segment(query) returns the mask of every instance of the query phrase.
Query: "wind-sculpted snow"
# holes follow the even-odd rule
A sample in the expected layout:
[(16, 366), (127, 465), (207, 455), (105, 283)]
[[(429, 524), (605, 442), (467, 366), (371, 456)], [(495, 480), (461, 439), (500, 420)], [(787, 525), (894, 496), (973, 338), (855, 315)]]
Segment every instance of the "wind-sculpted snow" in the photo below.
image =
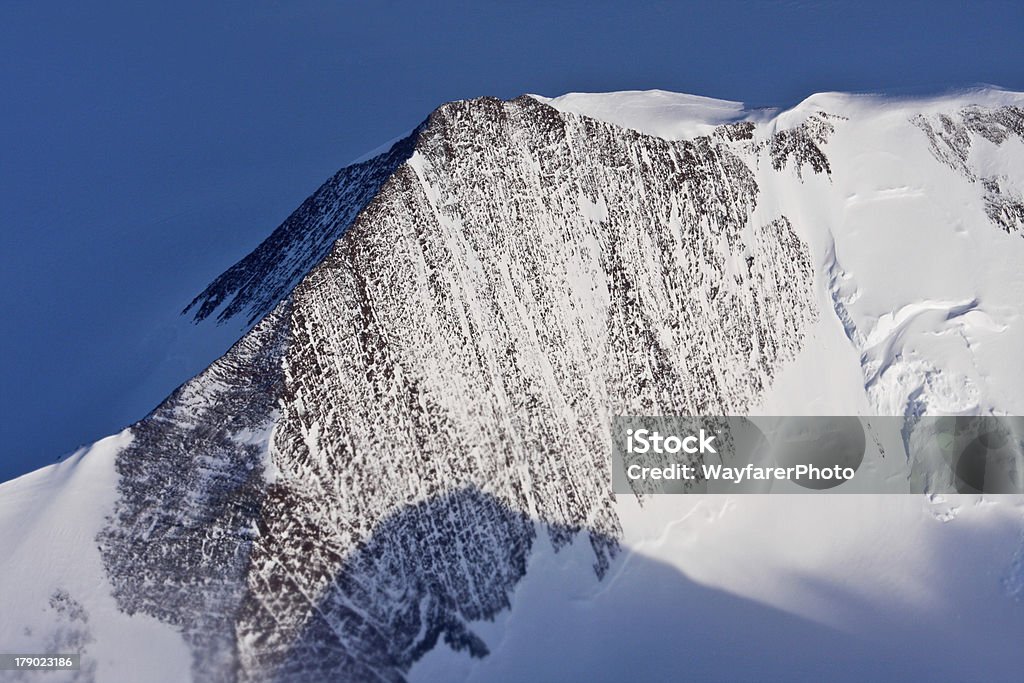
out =
[(183, 315), (195, 310), (194, 318), (198, 322), (217, 312), (218, 321), (225, 321), (239, 314), (246, 314), (250, 324), (267, 314), (276, 304), (287, 296), (298, 281), (314, 266), (322, 260), (336, 241), (399, 165), (409, 157), (417, 134), (415, 130), (410, 136), (398, 142), (386, 153), (364, 162), (343, 168), (312, 195), (255, 250), (216, 279), (184, 309)]
[(952, 115), (944, 114), (915, 116), (911, 121), (927, 135), (932, 153), (938, 160), (959, 172), (972, 183), (979, 183), (983, 192), (985, 211), (992, 223), (1011, 233), (1017, 232), (1024, 235), (1024, 200), (1019, 189), (1015, 189), (1013, 180), (1002, 174), (986, 175), (977, 168), (970, 155), (980, 138), (998, 147), (1014, 137), (1024, 143), (1024, 107), (1009, 105), (995, 108), (969, 106)]
[[(118, 458), (120, 500), (100, 543), (121, 609), (149, 613), (180, 628), (193, 648), (198, 680), (299, 680), (396, 680), (439, 639), (481, 657), (488, 646), (465, 625), (507, 608), (539, 524), (558, 549), (582, 532), (593, 548), (595, 572), (602, 577), (617, 551), (620, 529), (610, 490), (609, 416), (619, 413), (734, 413), (748, 409), (799, 345), (814, 312), (810, 256), (787, 219), (752, 220), (760, 189), (743, 159), (714, 137), (671, 142), (556, 109), (525, 97), (511, 102), (485, 99), (443, 105), (415, 134), (415, 148), (286, 301), (218, 362), (133, 428), (134, 441)], [(233, 306), (256, 312), (273, 302), (285, 280), (276, 256), (308, 241), (282, 228), (262, 247), (208, 289), (199, 315), (208, 315), (236, 291)], [(271, 272), (272, 288), (256, 286), (260, 273)]]

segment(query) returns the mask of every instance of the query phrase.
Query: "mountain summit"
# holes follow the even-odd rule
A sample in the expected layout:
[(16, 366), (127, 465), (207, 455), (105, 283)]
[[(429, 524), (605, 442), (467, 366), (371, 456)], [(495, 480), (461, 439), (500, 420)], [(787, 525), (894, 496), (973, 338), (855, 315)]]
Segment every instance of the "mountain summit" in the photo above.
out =
[[(962, 497), (630, 497), (611, 494), (610, 423), (614, 415), (853, 415), (1024, 414), (1024, 238), (1024, 94), (980, 89), (927, 100), (821, 93), (786, 111), (747, 110), (741, 104), (658, 91), (448, 102), (387, 152), (338, 171), (255, 250), (211, 283), (184, 311), (201, 325), (238, 318), (252, 326), (229, 351), (136, 424), (61, 463), (0, 486), (0, 538), (4, 542), (1, 641), (13, 650), (84, 653), (77, 680), (315, 681), (655, 679), (693, 673), (696, 678), (794, 678), (786, 659), (801, 656), (808, 679), (844, 676), (836, 661), (867, 662), (882, 679), (905, 670), (942, 679), (1007, 677), (1024, 663), (1018, 640), (1024, 626), (1024, 510), (1019, 501)], [(962, 662), (936, 661), (942, 647), (981, 653)]]

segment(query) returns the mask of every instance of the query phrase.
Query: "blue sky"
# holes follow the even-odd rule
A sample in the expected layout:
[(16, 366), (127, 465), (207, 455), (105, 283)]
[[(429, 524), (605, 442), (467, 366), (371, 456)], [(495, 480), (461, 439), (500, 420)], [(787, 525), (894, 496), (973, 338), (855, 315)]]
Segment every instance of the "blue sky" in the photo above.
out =
[(768, 105), (789, 105), (821, 89), (928, 93), (983, 82), (1024, 91), (1024, 2), (809, 3), (805, 2), (624, 3), (584, 2), (349, 3), (299, 2), (50, 3), (7, 0), (0, 5), (0, 206), (0, 313), (0, 481), (34, 469), (81, 444), (115, 432), (142, 416), (184, 376), (142, 401), (129, 399), (163, 344), (163, 320), (179, 310), (213, 277), (251, 249), (330, 174), (353, 158), (411, 128), (442, 101), (475, 96), (659, 88)]

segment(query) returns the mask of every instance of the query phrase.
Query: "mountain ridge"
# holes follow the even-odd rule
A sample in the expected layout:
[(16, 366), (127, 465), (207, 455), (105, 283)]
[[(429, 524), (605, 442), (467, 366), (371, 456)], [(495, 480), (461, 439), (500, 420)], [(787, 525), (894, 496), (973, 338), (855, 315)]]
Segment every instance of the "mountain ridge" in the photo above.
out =
[[(695, 139), (669, 140), (555, 108), (526, 95), (507, 102), (491, 98), (448, 103), (389, 152), (335, 175), (262, 245), (215, 281), (185, 309), (201, 319), (247, 316), (253, 327), (224, 355), (122, 435), (59, 467), (0, 486), (0, 498), (29, 505), (24, 488), (93, 463), (105, 481), (89, 515), (61, 523), (102, 570), (77, 579), (63, 562), (12, 602), (20, 619), (0, 635), (27, 645), (74, 637), (98, 657), (100, 678), (126, 678), (130, 657), (113, 654), (114, 635), (143, 622), (161, 648), (178, 638), (190, 661), (168, 680), (415, 679), (418, 663), (447, 647), (478, 673), (503, 655), (491, 622), (516, 609), (516, 595), (531, 581), (530, 562), (572, 562), (572, 577), (598, 594), (635, 589), (625, 568), (643, 552), (732, 593), (770, 604), (778, 584), (791, 593), (790, 613), (821, 619), (788, 580), (795, 555), (816, 578), (880, 598), (873, 577), (897, 579), (938, 548), (948, 560), (950, 534), (927, 526), (964, 515), (1005, 543), (1006, 586), (1016, 586), (1012, 550), (1022, 508), (1012, 503), (931, 500), (897, 505), (869, 497), (861, 510), (816, 499), (632, 500), (609, 493), (608, 420), (614, 414), (796, 412), (824, 406), (843, 414), (1019, 411), (1011, 351), (1022, 333), (1019, 267), (1024, 241), (986, 214), (984, 177), (1003, 178), (997, 192), (1020, 186), (1017, 113), (933, 112), (800, 109), (762, 124), (720, 123)], [(821, 534), (804, 516), (828, 518), (851, 533), (839, 553), (870, 558), (867, 576), (845, 573), (813, 542), (801, 552), (785, 535), (785, 524), (757, 529), (758, 511)], [(998, 618), (987, 624), (970, 612), (974, 643), (1003, 642), (1021, 618), (998, 600), (1008, 589), (979, 578), (977, 594)], [(946, 164), (913, 115), (948, 117), (956, 164)], [(904, 526), (905, 558), (871, 544), (887, 524), (886, 509)], [(716, 529), (726, 540), (751, 544), (763, 578), (738, 571)], [(5, 570), (22, 577), (34, 569), (27, 554), (9, 558)], [(92, 615), (88, 632), (68, 616), (69, 603)], [(0, 505), (0, 535), (17, 524)], [(900, 453), (899, 434), (882, 434), (890, 452)], [(739, 517), (751, 524), (748, 537), (730, 525)], [(531, 612), (526, 628), (540, 628), (544, 616)], [(998, 672), (1012, 657), (987, 661)], [(883, 239), (888, 252), (865, 249)]]
[[(182, 310), (183, 316), (194, 310), (193, 319), (198, 323), (215, 313), (220, 323), (247, 309), (249, 326), (276, 304), (325, 255), (330, 245), (348, 227), (385, 179), (411, 156), (420, 135), (437, 113), (464, 102), (503, 101), (497, 98), (483, 97), (466, 100), (456, 100), (440, 105), (419, 126), (378, 155), (342, 168), (315, 192), (255, 249), (213, 281)], [(912, 96), (866, 93), (823, 92), (810, 95), (789, 109), (765, 107), (746, 109), (742, 103), (660, 90), (570, 93), (554, 98), (528, 94), (507, 101), (530, 98), (564, 112), (577, 114), (668, 140), (714, 134), (716, 128), (746, 121), (778, 131), (776, 121), (811, 116), (843, 101), (877, 104), (913, 104), (924, 112), (937, 108), (949, 108), (967, 100), (993, 106), (1024, 103), (1024, 94), (985, 85), (936, 95)], [(265, 277), (276, 283), (262, 299), (242, 307), (242, 290), (250, 290)], [(283, 274), (270, 261), (288, 259), (280, 250), (309, 252)], [(331, 204), (348, 206), (340, 217), (323, 215), (317, 209)], [(653, 123), (643, 110), (667, 106), (676, 116), (657, 115)], [(316, 244), (298, 243), (297, 232), (314, 233)], [(333, 196), (350, 188), (359, 196), (346, 199)], [(725, 110), (729, 115), (708, 118), (707, 110)], [(672, 129), (673, 125), (682, 126), (683, 138)], [(680, 110), (690, 112), (688, 116), (678, 116)], [(360, 173), (371, 176), (360, 180)]]

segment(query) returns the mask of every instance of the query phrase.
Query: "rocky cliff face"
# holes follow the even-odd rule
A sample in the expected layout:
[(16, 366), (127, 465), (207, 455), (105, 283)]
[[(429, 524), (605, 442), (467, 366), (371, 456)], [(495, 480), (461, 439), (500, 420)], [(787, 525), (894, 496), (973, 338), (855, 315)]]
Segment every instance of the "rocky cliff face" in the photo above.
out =
[(833, 120), (826, 115), (752, 143), (752, 123), (723, 128), (704, 138), (668, 141), (556, 109), (527, 97), (508, 102), (486, 99), (446, 104), (388, 154), (338, 173), (261, 246), (192, 302), (198, 317), (265, 316), (228, 354), (133, 428), (134, 440), (117, 458), (119, 500), (98, 542), (121, 610), (150, 614), (181, 629), (192, 649), (196, 680), (401, 680), (413, 662), (440, 640), (479, 656), (488, 650), (467, 625), (507, 607), (539, 529), (559, 548), (581, 533), (590, 540), (599, 577), (617, 552), (620, 529), (610, 492), (609, 418), (620, 413), (737, 413), (748, 409), (799, 348), (807, 326), (817, 317), (810, 256), (788, 217), (754, 218), (760, 191), (753, 170), (763, 155), (779, 173), (828, 173), (826, 147)]
[(1004, 174), (981, 175), (973, 166), (971, 156), (972, 147), (985, 142), (998, 146), (1009, 142), (1024, 140), (1024, 108), (1011, 105), (993, 108), (972, 106), (953, 113), (914, 117), (913, 121), (928, 137), (931, 150), (936, 159), (962, 174), (970, 182), (980, 184), (984, 194), (985, 211), (991, 221), (1010, 233), (1019, 232), (1024, 228), (1024, 200), (1013, 178)]

